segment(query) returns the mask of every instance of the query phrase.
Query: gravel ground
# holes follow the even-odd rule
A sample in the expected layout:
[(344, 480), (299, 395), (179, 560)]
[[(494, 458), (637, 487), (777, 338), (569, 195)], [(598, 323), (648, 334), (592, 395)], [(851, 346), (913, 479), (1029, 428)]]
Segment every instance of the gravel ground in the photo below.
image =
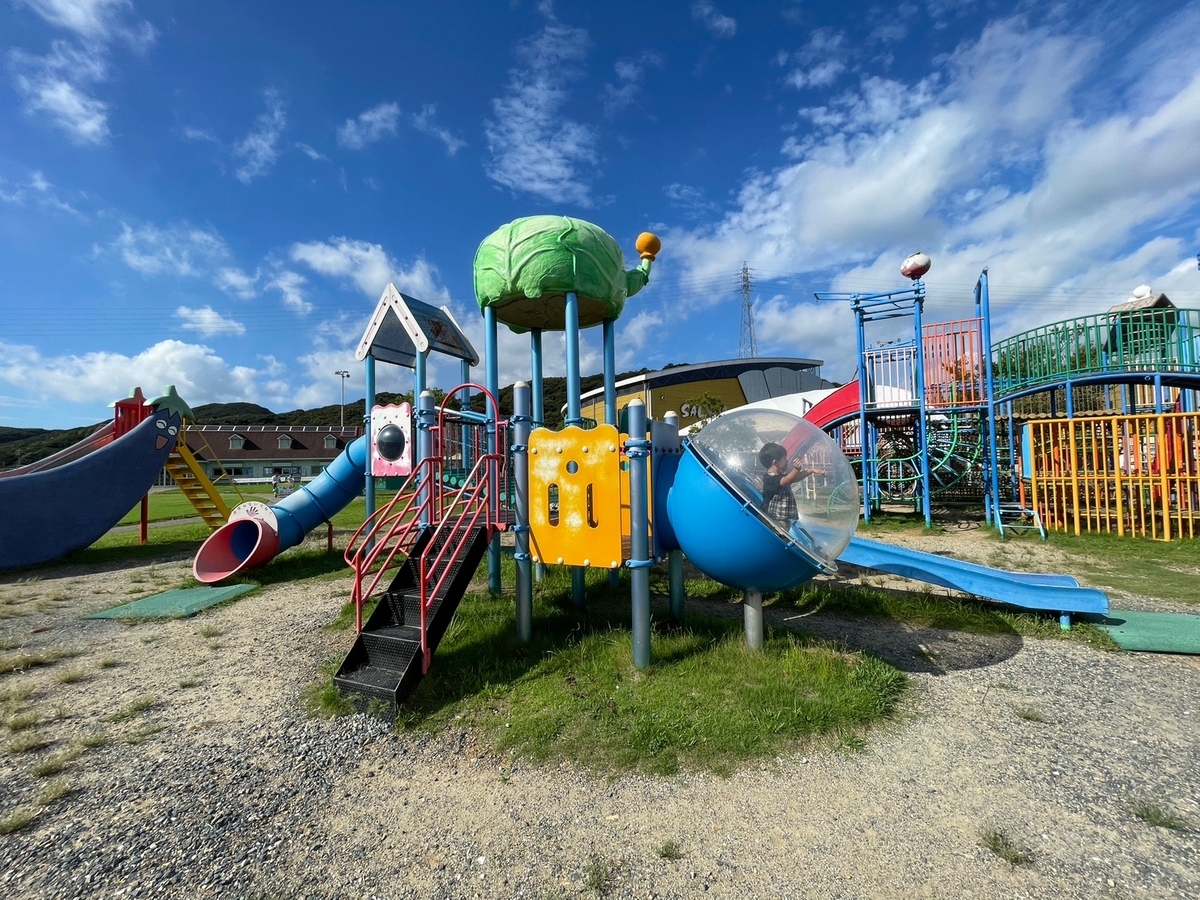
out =
[[(909, 675), (914, 686), (903, 714), (870, 734), (861, 753), (809, 748), (728, 776), (600, 777), (568, 765), (548, 766), (496, 755), (464, 731), (429, 737), (396, 733), (366, 715), (326, 722), (305, 717), (299, 695), (323, 663), (347, 649), (348, 633), (323, 630), (349, 595), (349, 579), (277, 585), (190, 619), (129, 624), (80, 616), (182, 583), (190, 559), (104, 570), (61, 567), (30, 577), (0, 576), (0, 660), (60, 648), (76, 655), (1, 676), (0, 822), (22, 809), (37, 810), (32, 822), (0, 839), (0, 896), (7, 898), (128, 897), (495, 898), (624, 897), (1200, 897), (1200, 834), (1149, 825), (1134, 810), (1147, 803), (1200, 827), (1200, 659), (1104, 652), (1081, 645), (1003, 635), (983, 637), (817, 614), (773, 620), (882, 655)], [(980, 844), (985, 829), (998, 830), (1027, 860), (1012, 866)], [(955, 553), (970, 559), (973, 539), (954, 535)]]

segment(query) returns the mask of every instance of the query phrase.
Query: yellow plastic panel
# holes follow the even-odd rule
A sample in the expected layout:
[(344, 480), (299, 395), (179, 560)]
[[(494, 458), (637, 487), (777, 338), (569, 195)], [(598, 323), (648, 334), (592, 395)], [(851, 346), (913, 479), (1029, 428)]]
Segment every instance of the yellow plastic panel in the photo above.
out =
[(574, 426), (556, 432), (545, 428), (534, 429), (529, 439), (530, 519), (530, 545), (534, 560), (544, 563), (609, 568), (620, 567), (622, 559), (619, 434), (614, 426), (602, 425), (586, 431)]

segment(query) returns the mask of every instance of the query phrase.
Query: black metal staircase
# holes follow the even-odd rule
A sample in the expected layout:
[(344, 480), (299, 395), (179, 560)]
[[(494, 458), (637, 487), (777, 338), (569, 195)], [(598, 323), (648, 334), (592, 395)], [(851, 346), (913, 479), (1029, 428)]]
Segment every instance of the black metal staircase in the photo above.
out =
[[(439, 531), (425, 527), (365, 625), (333, 680), (343, 695), (357, 695), (398, 704), (413, 691), (428, 669), (428, 663), (441, 640), (488, 547), (489, 535), (486, 525), (463, 522)], [(427, 598), (425, 644), (422, 648), (421, 609), (422, 601), (421, 572), (424, 568)]]

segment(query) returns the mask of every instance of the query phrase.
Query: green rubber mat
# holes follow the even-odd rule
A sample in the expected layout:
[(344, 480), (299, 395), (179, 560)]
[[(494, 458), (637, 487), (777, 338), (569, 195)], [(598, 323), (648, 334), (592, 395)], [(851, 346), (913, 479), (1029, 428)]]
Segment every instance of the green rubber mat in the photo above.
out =
[(1200, 655), (1200, 615), (1112, 610), (1106, 615), (1085, 616), (1085, 620), (1104, 629), (1122, 650)]
[(91, 619), (133, 618), (173, 618), (186, 617), (254, 589), (255, 585), (239, 584), (225, 587), (202, 587), (173, 590), (147, 597), (84, 617)]

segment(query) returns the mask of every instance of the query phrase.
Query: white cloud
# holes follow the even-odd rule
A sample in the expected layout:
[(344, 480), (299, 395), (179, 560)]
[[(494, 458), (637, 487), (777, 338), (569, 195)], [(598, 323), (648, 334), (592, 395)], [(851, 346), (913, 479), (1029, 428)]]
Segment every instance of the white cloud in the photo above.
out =
[(114, 399), (127, 396), (131, 385), (142, 385), (148, 397), (167, 384), (174, 384), (182, 397), (193, 406), (211, 402), (239, 400), (262, 402), (272, 396), (264, 391), (269, 371), (229, 365), (209, 348), (176, 340), (164, 340), (132, 356), (110, 352), (97, 352), (44, 358), (34, 347), (0, 342), (0, 380), (19, 386), (45, 403), (91, 403), (101, 408)]
[(298, 141), (295, 146), (310, 159), (314, 161), (329, 161), (329, 157), (321, 153), (309, 145)]
[(578, 77), (590, 41), (585, 31), (552, 20), (536, 35), (522, 42), (516, 50), (522, 66), (511, 69), (505, 95), (492, 100), (493, 118), (485, 122), (485, 135), (492, 158), (484, 168), (489, 178), (510, 190), (525, 192), (554, 203), (572, 203), (587, 207), (593, 205), (587, 180), (599, 162), (595, 149), (597, 135), (593, 128), (565, 116), (563, 110), (569, 96), (564, 84)]
[(278, 291), (281, 295), (285, 307), (299, 315), (308, 315), (315, 307), (305, 296), (306, 279), (298, 273), (285, 270), (276, 274), (274, 278), (265, 284), (266, 289)]
[(150, 23), (142, 21), (130, 25), (123, 22), (125, 12), (133, 10), (133, 4), (128, 0), (18, 0), (18, 3), (29, 7), (50, 23), (96, 42), (107, 42), (119, 37), (126, 40), (137, 49), (144, 47), (155, 40), (157, 33)]
[(290, 255), (293, 261), (302, 263), (322, 275), (350, 281), (373, 300), (377, 300), (387, 283), (392, 282), (400, 291), (435, 305), (448, 299), (448, 292), (440, 283), (436, 267), (423, 258), (417, 258), (408, 269), (389, 257), (382, 245), (343, 237), (335, 237), (326, 242), (297, 243), (292, 247)]
[(781, 65), (791, 66), (784, 81), (788, 86), (799, 89), (825, 87), (829, 86), (846, 70), (848, 53), (845, 44), (845, 35), (830, 28), (819, 28), (812, 32), (806, 45), (800, 50), (791, 54), (781, 53), (775, 62)]
[(215, 233), (183, 224), (161, 229), (153, 225), (132, 226), (123, 223), (119, 236), (112, 243), (127, 266), (144, 275), (169, 275), (196, 277), (207, 275), (213, 264), (228, 257), (229, 251), (221, 237)]
[(737, 24), (735, 19), (721, 13), (710, 0), (694, 0), (691, 9), (693, 19), (700, 22), (713, 35), (720, 38), (730, 38), (735, 35)]
[(77, 144), (103, 144), (109, 136), (108, 104), (92, 94), (94, 86), (108, 79), (109, 44), (119, 37), (137, 51), (148, 49), (158, 34), (148, 22), (126, 23), (124, 14), (133, 9), (129, 0), (22, 0), (23, 4), (54, 25), (74, 33), (81, 40), (77, 43), (65, 40), (53, 40), (49, 53), (38, 56), (16, 48), (10, 54), (16, 87), (24, 99), (26, 112), (46, 116)]
[(214, 281), (215, 285), (221, 290), (244, 299), (251, 299), (257, 295), (256, 287), (261, 275), (257, 269), (253, 276), (236, 267), (224, 267), (217, 272)]
[(243, 335), (246, 329), (240, 322), (224, 317), (208, 306), (197, 308), (181, 306), (176, 309), (176, 316), (183, 321), (182, 329), (196, 332), (205, 337), (216, 335)]
[(24, 97), (26, 112), (46, 115), (77, 144), (102, 144), (109, 136), (107, 114), (109, 105), (87, 93), (86, 86), (106, 80), (108, 73), (104, 48), (82, 49), (64, 41), (54, 41), (50, 53), (38, 57), (18, 50), (11, 54), (17, 88)]
[(379, 104), (348, 120), (337, 131), (337, 141), (340, 146), (352, 149), (361, 149), (386, 137), (396, 135), (400, 114), (400, 107), (393, 102)]
[(636, 103), (642, 91), (646, 69), (650, 67), (661, 69), (664, 64), (664, 59), (659, 53), (646, 51), (635, 58), (620, 58), (614, 64), (615, 83), (605, 83), (601, 97), (605, 114), (610, 118)]
[(28, 181), (24, 183), (14, 183), (0, 176), (0, 202), (22, 205), (28, 203), (43, 208), (66, 213), (86, 222), (87, 217), (68, 202), (60, 197), (52, 184), (46, 179), (41, 171), (35, 171), (30, 174)]
[[(1101, 45), (1084, 34), (1028, 26), (1018, 19), (989, 24), (977, 38), (944, 59), (936, 72), (910, 84), (872, 77), (831, 103), (807, 138), (795, 138), (783, 146), (785, 165), (745, 178), (734, 209), (711, 228), (666, 230), (664, 242), (692, 279), (735, 273), (743, 258), (765, 272), (808, 273), (805, 291), (768, 301), (756, 309), (760, 343), (790, 351), (853, 361), (852, 318), (843, 303), (828, 313), (812, 309), (811, 290), (872, 291), (904, 287), (897, 268), (907, 254), (921, 248), (933, 258), (927, 310), (952, 298), (966, 304), (981, 267), (991, 269), (995, 337), (1049, 321), (1105, 309), (1141, 282), (1184, 285), (1180, 269), (1194, 268), (1194, 226), (1177, 221), (1178, 213), (1200, 201), (1200, 59), (1177, 54), (1170, 75), (1101, 55)], [(1154, 82), (1150, 87), (1135, 79), (1139, 70)], [(1121, 75), (1098, 87), (1094, 82), (1115, 72)]]
[(245, 184), (266, 173), (279, 156), (278, 143), (286, 124), (286, 115), (283, 103), (277, 91), (272, 88), (264, 91), (263, 95), (267, 110), (259, 115), (252, 130), (232, 148), (234, 156), (244, 162), (235, 170), (235, 176)]
[(461, 149), (466, 146), (466, 142), (453, 135), (450, 131), (443, 127), (436, 125), (433, 120), (436, 112), (436, 105), (425, 105), (420, 113), (413, 115), (413, 123), (415, 128), (422, 133), (434, 137), (443, 143), (449, 156), (453, 156)]

